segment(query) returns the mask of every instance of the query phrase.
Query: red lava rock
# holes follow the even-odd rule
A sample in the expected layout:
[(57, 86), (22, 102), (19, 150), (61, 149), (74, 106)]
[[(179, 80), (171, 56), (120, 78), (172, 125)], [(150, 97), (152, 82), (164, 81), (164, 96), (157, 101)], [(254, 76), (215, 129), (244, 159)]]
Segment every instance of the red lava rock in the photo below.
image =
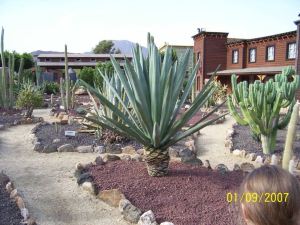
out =
[(170, 221), (177, 225), (236, 225), (239, 218), (235, 205), (229, 204), (226, 200), (226, 193), (236, 191), (243, 179), (241, 171), (235, 171), (222, 174), (208, 169), (204, 167), (195, 167), (174, 162), (170, 164), (170, 170), (168, 176), (162, 177), (149, 177), (144, 162), (122, 161), (116, 161), (103, 165), (90, 166), (89, 170), (99, 190), (119, 189), (126, 197), (130, 201), (144, 212), (150, 210), (154, 212), (157, 222)]

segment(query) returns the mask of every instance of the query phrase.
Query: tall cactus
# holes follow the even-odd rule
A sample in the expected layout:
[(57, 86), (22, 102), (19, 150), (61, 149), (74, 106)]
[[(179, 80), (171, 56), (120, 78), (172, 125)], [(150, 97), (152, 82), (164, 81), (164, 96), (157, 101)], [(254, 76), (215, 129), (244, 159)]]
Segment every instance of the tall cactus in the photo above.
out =
[[(276, 74), (274, 80), (270, 79), (265, 84), (257, 80), (252, 84), (248, 85), (248, 81), (241, 82), (237, 85), (237, 79), (236, 75), (232, 75), (231, 79), (233, 92), (232, 95), (228, 96), (228, 107), (231, 114), (240, 125), (249, 125), (251, 131), (254, 136), (261, 140), (264, 154), (269, 154), (273, 152), (275, 147), (276, 142), (277, 130), (286, 127), (289, 121), (295, 101), (295, 93), (299, 85), (299, 75), (295, 75), (292, 82), (287, 81), (292, 78), (293, 70), (290, 66), (283, 70), (281, 74)], [(289, 106), (287, 114), (281, 118), (279, 114), (281, 108), (285, 108)], [(238, 111), (236, 105), (238, 105), (242, 115)]]
[(21, 59), (18, 72), (17, 76), (17, 80), (18, 90), (20, 90), (21, 86), (21, 77), (23, 72), (24, 66), (24, 59), (22, 56)]
[(2, 74), (1, 81), (1, 106), (5, 108), (7, 108), (8, 107), (7, 102), (7, 84), (6, 77), (7, 79), (6, 72), (6, 68), (4, 52), (4, 29), (2, 26), (1, 37), (1, 55), (2, 65), (1, 76)]
[(288, 129), (285, 143), (285, 147), (283, 155), (282, 166), (284, 169), (289, 170), (289, 163), (293, 156), (293, 146), (296, 134), (297, 123), (299, 118), (299, 102), (298, 102), (294, 105), (290, 121), (288, 127)]
[(38, 83), (36, 83), (39, 88), (41, 84), (41, 73), (42, 75), (41, 69), (38, 65), (36, 61), (35, 63), (35, 67), (36, 81)]
[(9, 54), (9, 106), (11, 109), (14, 105), (14, 67), (15, 63), (14, 63), (15, 61), (14, 54)]
[(67, 45), (65, 45), (65, 79), (61, 78), (60, 83), (61, 101), (62, 105), (63, 105), (65, 110), (68, 111), (72, 105), (73, 105), (71, 101), (72, 101), (71, 86), (70, 77), (68, 71), (68, 62), (67, 49)]

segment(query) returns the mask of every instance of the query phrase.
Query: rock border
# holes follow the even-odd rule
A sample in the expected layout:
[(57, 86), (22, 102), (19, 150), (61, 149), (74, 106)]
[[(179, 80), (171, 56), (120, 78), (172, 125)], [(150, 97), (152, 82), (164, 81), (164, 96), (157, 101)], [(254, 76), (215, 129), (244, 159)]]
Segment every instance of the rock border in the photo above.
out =
[[(113, 207), (118, 207), (122, 215), (124, 220), (130, 223), (141, 225), (159, 225), (156, 221), (155, 216), (151, 210), (143, 212), (129, 201), (124, 194), (117, 189), (105, 190), (98, 192), (93, 181), (91, 174), (87, 171), (90, 166), (95, 165), (104, 165), (112, 161), (121, 160), (136, 160), (132, 155), (128, 154), (120, 156), (113, 154), (107, 154), (107, 153), (102, 156), (97, 156), (93, 162), (87, 164), (77, 163), (75, 167), (74, 175), (77, 179), (77, 184), (82, 187), (83, 190), (88, 192), (95, 197), (109, 205)], [(242, 171), (243, 177), (250, 172), (255, 169), (254, 165), (250, 163), (242, 163), (241, 165), (235, 164), (233, 171)], [(226, 165), (222, 164), (219, 164), (213, 169), (223, 174), (230, 171)], [(212, 169), (208, 159), (203, 162), (205, 163), (197, 164), (196, 165), (205, 167), (210, 170)], [(171, 222), (166, 221), (159, 224), (161, 225), (175, 225)], [(141, 154), (138, 161), (144, 161)], [(182, 149), (186, 151), (186, 149)], [(191, 150), (188, 151), (192, 152)]]
[(9, 194), (11, 199), (14, 199), (15, 202), (20, 211), (21, 215), (22, 215), (23, 219), (20, 223), (22, 224), (29, 225), (37, 225), (36, 221), (30, 214), (28, 208), (26, 208), (26, 205), (23, 197), (20, 196), (20, 194), (17, 189), (14, 185), (10, 178), (2, 171), (0, 174), (1, 176), (5, 176), (6, 178), (5, 182), (2, 184), (4, 185), (6, 190)]
[(6, 124), (0, 124), (0, 131), (3, 130), (8, 129), (6, 128), (14, 127), (18, 125), (36, 124), (38, 124), (44, 121), (43, 117), (39, 117), (25, 118), (23, 117), (19, 120), (15, 120), (14, 122)]
[[(237, 157), (244, 158), (254, 162), (260, 165), (272, 165), (281, 166), (282, 162), (282, 154), (278, 154), (274, 153), (275, 154), (267, 155), (263, 154), (262, 156), (255, 153), (250, 153), (243, 149), (234, 149), (233, 146), (233, 137), (235, 133), (235, 129), (234, 128), (239, 124), (235, 123), (227, 130), (227, 135), (224, 142), (226, 151), (232, 154)], [(294, 168), (296, 170), (300, 170), (300, 158), (293, 157)]]

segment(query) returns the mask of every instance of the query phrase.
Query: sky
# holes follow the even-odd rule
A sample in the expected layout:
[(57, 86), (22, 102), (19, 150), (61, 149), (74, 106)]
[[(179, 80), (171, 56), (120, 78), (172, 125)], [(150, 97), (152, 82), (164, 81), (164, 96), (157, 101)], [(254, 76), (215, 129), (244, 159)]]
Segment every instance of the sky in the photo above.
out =
[(183, 45), (194, 45), (191, 36), (197, 33), (197, 28), (204, 28), (208, 31), (229, 32), (229, 37), (242, 38), (252, 38), (270, 35), (289, 31), (296, 30), (294, 21), (299, 19), (300, 7), (300, 0), (168, 0), (39, 0), (0, 0), (0, 24), (5, 30), (5, 49), (10, 51), (14, 50), (20, 53), (41, 50), (64, 51), (64, 43), (68, 45), (68, 52), (84, 52), (91, 51), (100, 40), (127, 40), (145, 45), (148, 31), (154, 36), (157, 46), (161, 46), (165, 43)]

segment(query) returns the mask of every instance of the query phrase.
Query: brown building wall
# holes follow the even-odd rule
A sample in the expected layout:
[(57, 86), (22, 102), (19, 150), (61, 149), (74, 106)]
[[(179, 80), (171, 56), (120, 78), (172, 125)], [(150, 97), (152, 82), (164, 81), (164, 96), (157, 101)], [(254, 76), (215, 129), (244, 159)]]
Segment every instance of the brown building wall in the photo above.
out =
[[(296, 42), (296, 38), (288, 38), (288, 39), (272, 41), (255, 43), (251, 43), (247, 45), (246, 63), (246, 67), (258, 67), (265, 66), (263, 67), (270, 66), (282, 66), (295, 65), (295, 60), (293, 59), (294, 60), (287, 59), (287, 51), (288, 43)], [(271, 46), (274, 45), (275, 47), (275, 60), (273, 61), (267, 61), (266, 58), (267, 46)], [(250, 63), (249, 60), (249, 49), (252, 48), (256, 48), (256, 62), (254, 63)]]
[[(239, 44), (241, 45), (227, 47), (227, 68), (225, 69), (239, 69), (244, 67), (244, 56), (245, 52), (244, 48), (244, 44)], [(233, 62), (232, 64), (233, 58), (233, 52), (234, 50), (238, 50), (238, 63), (234, 64)]]

